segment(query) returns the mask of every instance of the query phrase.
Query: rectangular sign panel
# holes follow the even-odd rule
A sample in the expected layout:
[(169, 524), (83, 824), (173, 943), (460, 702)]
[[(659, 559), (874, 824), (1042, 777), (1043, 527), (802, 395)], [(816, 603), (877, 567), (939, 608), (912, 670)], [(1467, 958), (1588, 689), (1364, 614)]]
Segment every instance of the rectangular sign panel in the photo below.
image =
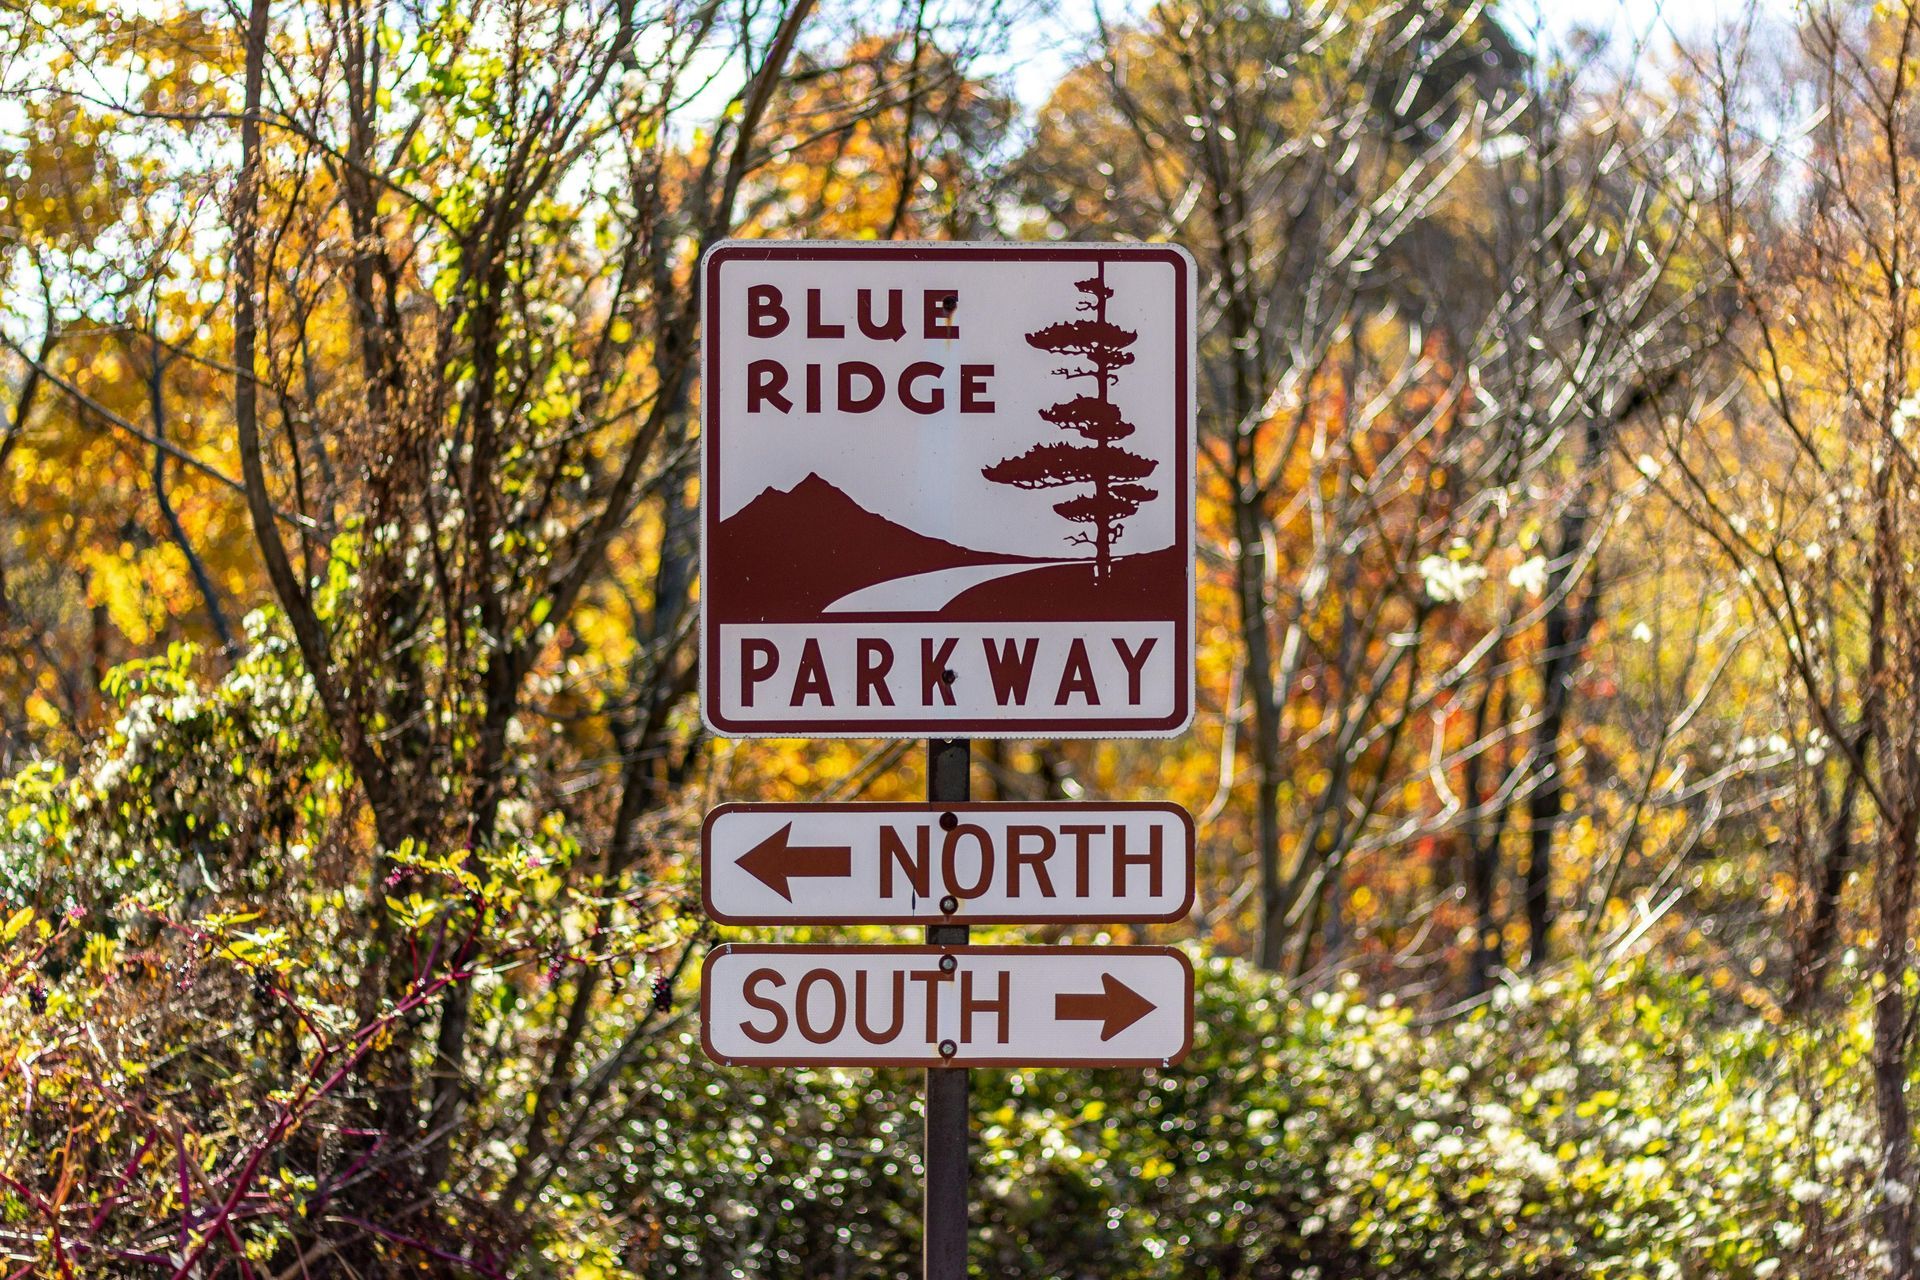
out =
[(701, 706), (711, 729), (730, 736), (1162, 736), (1182, 731), (1192, 718), (1193, 500), (1193, 265), (1183, 249), (1158, 245), (860, 244), (735, 241), (713, 248), (704, 259)]
[(1183, 1058), (1192, 1044), (1193, 973), (1184, 955), (1175, 949), (1143, 947), (789, 947), (725, 945), (709, 953), (702, 977), (702, 1039), (707, 1056), (722, 1064), (809, 1065), (1140, 1067), (1169, 1065)]
[(1183, 919), (1192, 905), (1194, 832), (1191, 818), (1178, 805), (1154, 803), (1078, 804), (961, 803), (941, 804), (726, 804), (709, 812), (702, 829), (701, 855), (706, 912), (719, 924), (751, 924), (1168, 922)]

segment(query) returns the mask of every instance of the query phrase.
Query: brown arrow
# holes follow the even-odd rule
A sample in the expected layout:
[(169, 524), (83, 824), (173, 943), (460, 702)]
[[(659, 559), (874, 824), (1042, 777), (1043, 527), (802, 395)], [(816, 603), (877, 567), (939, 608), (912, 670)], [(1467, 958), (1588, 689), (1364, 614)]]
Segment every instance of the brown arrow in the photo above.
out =
[(844, 878), (851, 874), (851, 848), (847, 846), (807, 846), (790, 844), (790, 834), (793, 823), (789, 822), (739, 858), (737, 865), (790, 902), (789, 879), (794, 878)]
[(1097, 1020), (1103, 1023), (1100, 1039), (1104, 1043), (1135, 1023), (1157, 1007), (1111, 974), (1104, 974), (1103, 979), (1103, 992), (1099, 994), (1057, 994), (1055, 998), (1055, 1020)]

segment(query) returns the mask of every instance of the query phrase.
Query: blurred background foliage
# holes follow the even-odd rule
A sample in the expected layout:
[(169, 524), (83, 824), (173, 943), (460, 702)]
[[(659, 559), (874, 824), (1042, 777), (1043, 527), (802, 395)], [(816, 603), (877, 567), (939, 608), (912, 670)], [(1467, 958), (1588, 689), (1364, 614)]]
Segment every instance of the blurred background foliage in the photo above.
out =
[(699, 960), (723, 934), (699, 917), (699, 816), (721, 800), (909, 799), (925, 786), (916, 743), (710, 741), (696, 708), (699, 254), (726, 237), (1178, 241), (1202, 267), (1197, 719), (1173, 742), (977, 742), (973, 790), (982, 799), (1173, 799), (1199, 820), (1201, 885), (1189, 920), (1145, 929), (1008, 931), (1028, 940), (1179, 942), (1202, 973), (1195, 1052), (1168, 1071), (975, 1073), (976, 1272), (989, 1277), (1914, 1277), (1914, 893), (1920, 870), (1920, 492), (1912, 271), (1920, 16), (1911, 2), (1582, 15), (1449, 0), (1175, 0), (1095, 11), (1028, 1), (252, 0), (244, 6), (5, 0), (0, 31), (0, 1276), (858, 1277), (911, 1274), (918, 1250), (918, 1080), (907, 1073), (718, 1070), (693, 1041)]

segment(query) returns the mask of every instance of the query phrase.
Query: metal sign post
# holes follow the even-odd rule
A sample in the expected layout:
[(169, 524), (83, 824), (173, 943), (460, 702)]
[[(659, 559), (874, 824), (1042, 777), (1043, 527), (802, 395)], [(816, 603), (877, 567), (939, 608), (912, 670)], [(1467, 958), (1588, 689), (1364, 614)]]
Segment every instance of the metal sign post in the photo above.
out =
[[(930, 1068), (925, 1071), (923, 1183), (924, 1280), (967, 1280), (967, 1219), (969, 1156), (969, 1074), (965, 1068)], [(965, 739), (929, 739), (927, 745), (928, 801), (965, 802), (970, 798), (970, 741)], [(969, 927), (962, 925), (929, 925), (925, 935), (929, 945), (961, 945), (969, 942)]]
[(1193, 969), (1182, 953), (1165, 947), (971, 945), (969, 925), (1180, 921), (1193, 903), (1193, 821), (1170, 803), (971, 804), (970, 738), (1164, 738), (1186, 731), (1194, 711), (1195, 267), (1186, 251), (1167, 244), (800, 243), (756, 240), (719, 244), (702, 258), (700, 699), (703, 721), (720, 737), (874, 737), (927, 740), (927, 804), (720, 805), (701, 828), (704, 903), (715, 922), (754, 925), (925, 924), (925, 946), (719, 946), (702, 969), (702, 1045), (720, 1064), (925, 1068), (923, 1280), (967, 1280), (970, 1068), (1167, 1066), (1192, 1045)]

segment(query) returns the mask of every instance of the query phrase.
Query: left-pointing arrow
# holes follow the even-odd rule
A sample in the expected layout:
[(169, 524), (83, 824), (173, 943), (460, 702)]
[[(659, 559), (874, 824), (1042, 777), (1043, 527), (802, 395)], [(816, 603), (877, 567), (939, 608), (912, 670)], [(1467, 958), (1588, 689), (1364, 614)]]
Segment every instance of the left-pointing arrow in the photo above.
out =
[(789, 822), (740, 857), (737, 865), (788, 901), (792, 901), (789, 882), (792, 878), (844, 878), (851, 874), (852, 849), (847, 846), (808, 846), (789, 843), (793, 823)]

